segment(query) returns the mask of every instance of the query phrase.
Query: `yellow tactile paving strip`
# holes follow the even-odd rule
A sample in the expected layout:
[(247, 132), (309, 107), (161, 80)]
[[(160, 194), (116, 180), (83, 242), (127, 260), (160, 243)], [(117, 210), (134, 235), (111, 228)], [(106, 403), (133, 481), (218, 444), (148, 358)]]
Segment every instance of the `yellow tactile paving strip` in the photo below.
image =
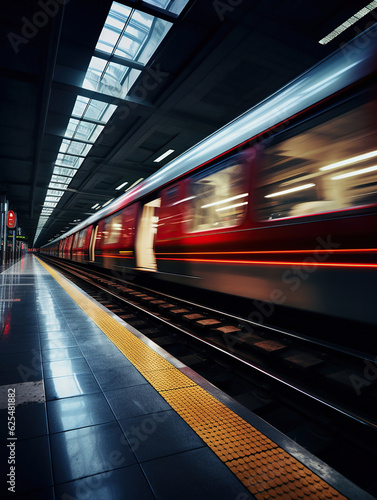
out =
[(128, 330), (69, 282), (38, 258), (38, 262), (44, 267), (130, 361), (147, 380), (229, 468), (258, 500), (275, 498), (288, 500), (301, 499), (345, 499), (345, 497), (296, 459), (190, 379)]

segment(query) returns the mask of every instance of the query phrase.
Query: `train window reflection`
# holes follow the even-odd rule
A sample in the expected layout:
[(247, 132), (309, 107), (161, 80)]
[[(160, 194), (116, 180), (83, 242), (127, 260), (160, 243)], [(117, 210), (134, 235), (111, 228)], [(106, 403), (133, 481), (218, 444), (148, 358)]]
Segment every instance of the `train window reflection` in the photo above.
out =
[(114, 244), (118, 243), (119, 239), (122, 229), (122, 214), (117, 215), (105, 220), (104, 242), (103, 243), (107, 245)]
[(248, 193), (246, 190), (247, 182), (243, 165), (234, 161), (228, 162), (226, 167), (220, 170), (207, 172), (204, 176), (201, 174), (193, 178), (190, 188), (190, 202), (192, 211), (190, 232), (233, 226), (237, 225), (241, 223), (247, 210), (248, 198)]
[(369, 102), (358, 106), (326, 121), (295, 135), (265, 147), (261, 157), (257, 202), (257, 212), (260, 219), (264, 220), (295, 217), (334, 211), (377, 203), (377, 153), (376, 149), (377, 137), (375, 122), (376, 102)]
[(85, 240), (87, 232), (88, 229), (86, 228), (82, 230), (81, 230), (79, 234), (77, 246), (78, 248), (82, 248), (84, 245)]

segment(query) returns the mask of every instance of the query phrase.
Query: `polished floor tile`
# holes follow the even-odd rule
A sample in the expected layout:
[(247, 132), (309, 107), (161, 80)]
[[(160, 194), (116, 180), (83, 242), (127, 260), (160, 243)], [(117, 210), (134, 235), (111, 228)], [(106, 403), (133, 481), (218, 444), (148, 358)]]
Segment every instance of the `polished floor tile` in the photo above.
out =
[(70, 331), (64, 330), (66, 331), (41, 331), (39, 336), (40, 336), (41, 341), (48, 340), (69, 339), (74, 339), (73, 335)]
[(93, 343), (87, 342), (89, 343), (78, 343), (78, 344), (84, 355), (86, 357), (99, 351), (105, 356), (111, 355), (115, 355), (120, 351), (114, 345), (107, 342), (100, 342), (102, 343), (92, 342)]
[(140, 385), (135, 387), (123, 388), (105, 392), (105, 395), (109, 403), (117, 418), (117, 419), (130, 418), (141, 415), (146, 415), (157, 412), (171, 409), (170, 405), (164, 400), (152, 386), (148, 385)]
[(33, 351), (29, 352), (25, 352), (4, 354), (5, 355), (0, 354), (0, 385), (33, 381), (37, 381), (42, 379), (42, 367), (40, 353), (37, 351)]
[(60, 485), (56, 489), (56, 500), (84, 498), (88, 500), (156, 500), (147, 480), (141, 470), (139, 465), (132, 465), (130, 466), (113, 470)]
[[(27, 493), (22, 494), (15, 497), (15, 500), (56, 500), (55, 493), (54, 494), (54, 489), (51, 485), (51, 487), (31, 491)], [(14, 498), (14, 494), (13, 497), (9, 497)]]
[(87, 427), (51, 435), (52, 462), (55, 480), (57, 484), (112, 470), (113, 469), (135, 464), (136, 460), (117, 421), (105, 424)]
[(20, 325), (15, 325), (11, 323), (9, 327), (7, 335), (11, 336), (12, 335), (16, 335), (20, 333), (23, 334), (29, 334), (33, 335), (38, 334), (39, 330), (40, 332), (40, 327), (39, 323), (35, 324), (28, 324), (26, 321), (24, 324)]
[(219, 500), (242, 499), (249, 500), (253, 498), (243, 485), (221, 460), (208, 448), (201, 449), (185, 452), (143, 463), (141, 465), (157, 498), (167, 500)]
[(109, 367), (115, 368), (128, 366), (132, 366), (132, 363), (119, 351), (115, 353), (105, 354), (98, 356), (98, 352), (86, 352), (84, 355), (89, 365), (94, 372), (97, 370), (105, 369)]
[[(21, 405), (17, 405), (15, 413), (15, 437), (19, 440), (42, 436), (48, 434), (47, 422), (46, 403), (33, 403), (35, 404)], [(0, 410), (0, 441), (4, 443), (6, 442), (9, 436), (8, 431), (8, 414), (7, 409)]]
[(122, 419), (119, 422), (128, 440), (133, 451), (140, 462), (151, 460), (165, 456), (199, 448), (206, 446), (203, 441), (175, 411), (171, 410), (127, 419)]
[(51, 339), (41, 339), (41, 346), (42, 350), (59, 349), (61, 349), (71, 347), (77, 347), (77, 343), (74, 338), (55, 338)]
[(86, 361), (82, 358), (75, 359), (70, 359), (58, 361), (47, 362), (43, 363), (44, 376), (45, 378), (60, 377), (77, 374), (86, 373), (91, 373), (90, 369)]
[(11, 343), (38, 342), (39, 344), (40, 334), (37, 332), (28, 332), (24, 333), (18, 329), (17, 331), (13, 333), (9, 332), (1, 336), (0, 343), (0, 345), (4, 343), (4, 344)]
[(60, 399), (94, 393), (101, 392), (101, 390), (94, 376), (90, 373), (84, 373), (82, 374), (78, 374), (62, 377), (57, 377), (44, 380), (45, 382), (46, 397), (47, 401), (58, 399)]
[[(27, 491), (45, 488), (53, 485), (50, 454), (49, 447), (49, 438), (45, 436), (17, 441), (15, 445), (16, 461), (16, 476), (17, 494), (22, 493)], [(9, 466), (7, 463), (9, 452), (9, 448), (3, 445), (0, 449), (0, 471), (9, 470)], [(7, 491), (7, 487), (5, 483), (6, 475), (1, 473), (0, 482), (0, 498), (4, 498), (3, 494)]]
[(49, 428), (51, 433), (53, 433), (106, 423), (115, 420), (114, 415), (106, 401), (105, 397), (99, 392), (94, 394), (78, 396), (51, 401), (47, 403)]
[(99, 334), (103, 335), (103, 332), (89, 319), (87, 320), (80, 320), (75, 322), (74, 324), (70, 322), (70, 331), (75, 334), (76, 333), (80, 334), (81, 333), (88, 333)]
[(39, 340), (25, 340), (23, 341), (19, 339), (15, 339), (8, 342), (0, 342), (0, 355), (14, 353), (28, 352), (32, 350), (40, 350), (40, 345)]
[(83, 357), (81, 350), (77, 347), (69, 347), (65, 348), (62, 348), (46, 350), (42, 350), (42, 357), (43, 361), (58, 361), (68, 359), (74, 359)]
[(59, 333), (64, 333), (68, 332), (69, 334), (72, 333), (71, 332), (69, 328), (66, 324), (59, 323), (55, 323), (50, 325), (49, 324), (45, 324), (42, 322), (43, 323), (39, 323), (39, 331), (42, 336), (42, 334)]
[(107, 391), (124, 387), (130, 387), (148, 383), (138, 370), (132, 366), (122, 366), (121, 368), (111, 367), (113, 365), (109, 365), (109, 367), (100, 369), (93, 370), (96, 378), (99, 384), (103, 391)]

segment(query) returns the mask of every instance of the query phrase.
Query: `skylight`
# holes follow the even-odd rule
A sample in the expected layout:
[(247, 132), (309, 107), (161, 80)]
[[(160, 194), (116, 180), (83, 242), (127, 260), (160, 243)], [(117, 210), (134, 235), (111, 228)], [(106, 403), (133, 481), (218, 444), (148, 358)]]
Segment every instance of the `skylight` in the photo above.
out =
[[(83, 84), (83, 88), (120, 99), (124, 99), (170, 29), (173, 23), (160, 18), (156, 8), (156, 16), (113, 2), (88, 67)], [(33, 244), (35, 244), (46, 222), (83, 162), (116, 109), (117, 105), (78, 95), (60, 147), (55, 162), (49, 188), (53, 193), (46, 195)], [(148, 0), (144, 3), (171, 14), (173, 19), (179, 15), (189, 0)], [(111, 61), (112, 56), (116, 56), (116, 61)]]

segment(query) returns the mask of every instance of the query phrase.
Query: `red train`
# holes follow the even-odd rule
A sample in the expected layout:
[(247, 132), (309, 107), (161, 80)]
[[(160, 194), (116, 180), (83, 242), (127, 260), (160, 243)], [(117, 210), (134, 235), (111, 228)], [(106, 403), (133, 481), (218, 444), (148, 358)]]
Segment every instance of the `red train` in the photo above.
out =
[(41, 253), (129, 273), (149, 273), (151, 279), (168, 281), (334, 316), (377, 324), (377, 308), (375, 304), (377, 281), (377, 111), (376, 84), (377, 54), (376, 27), (372, 29), (307, 72), (270, 97), (168, 164), (155, 174), (67, 233), (40, 249)]

